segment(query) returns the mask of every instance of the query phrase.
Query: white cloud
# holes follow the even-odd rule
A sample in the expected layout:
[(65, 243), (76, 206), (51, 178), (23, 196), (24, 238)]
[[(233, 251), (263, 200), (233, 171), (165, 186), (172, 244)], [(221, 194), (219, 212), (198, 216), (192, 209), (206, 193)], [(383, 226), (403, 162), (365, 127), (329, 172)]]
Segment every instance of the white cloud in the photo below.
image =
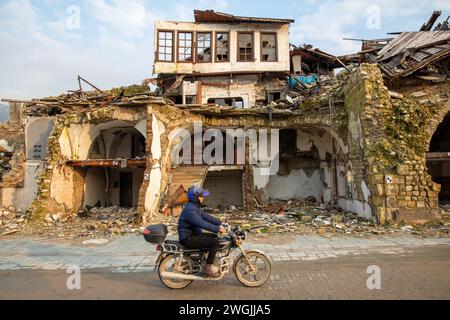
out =
[[(71, 30), (67, 29), (67, 15), (66, 8), (61, 8), (58, 0), (47, 0), (39, 5), (33, 5), (34, 1), (28, 0), (7, 0), (0, 3), (0, 97), (15, 98), (29, 98), (60, 94), (68, 89), (76, 89), (76, 75), (82, 75), (101, 88), (137, 83), (151, 75), (153, 60), (153, 33), (154, 21), (159, 19), (182, 20), (193, 21), (193, 9), (211, 9), (228, 13), (233, 2), (226, 0), (179, 0), (170, 5), (164, 5), (165, 10), (156, 9), (155, 1), (135, 0), (80, 0), (81, 18), (81, 30)], [(349, 53), (359, 49), (360, 43), (342, 41), (342, 37), (354, 37), (359, 35), (355, 26), (364, 22), (366, 8), (375, 3), (381, 7), (383, 17), (398, 17), (418, 28), (423, 22), (423, 13), (439, 8), (445, 11), (450, 9), (450, 1), (444, 0), (429, 1), (425, 0), (415, 0), (413, 7), (408, 0), (391, 1), (385, 0), (333, 0), (306, 0), (306, 4), (313, 5), (312, 12), (305, 12), (301, 4), (295, 2), (289, 3), (295, 9), (291, 11), (297, 22), (291, 29), (291, 41), (296, 44), (308, 43), (315, 44), (320, 43), (320, 48), (331, 53)], [(271, 16), (269, 9), (266, 16)]]
[[(115, 86), (137, 83), (150, 76), (153, 59), (153, 22), (156, 15), (144, 8), (143, 1), (116, 1), (112, 2), (98, 1), (88, 1), (82, 11), (82, 30), (70, 30), (66, 28), (66, 16), (61, 16), (53, 22), (27, 0), (11, 0), (0, 8), (0, 17), (4, 32), (0, 31), (0, 41), (2, 50), (0, 50), (0, 98), (31, 98), (58, 94), (77, 87), (76, 76), (82, 75), (100, 87), (105, 89)], [(88, 14), (95, 21), (93, 29), (84, 22)]]
[(113, 0), (108, 3), (104, 0), (89, 0), (85, 3), (87, 4), (86, 9), (90, 15), (110, 33), (126, 39), (134, 40), (143, 38), (147, 29), (152, 26), (157, 17), (157, 15), (150, 11), (147, 11), (145, 7), (145, 2), (141, 0)]
[(300, 13), (296, 18), (296, 22), (291, 31), (291, 42), (297, 45), (305, 43), (316, 45), (320, 42), (322, 50), (335, 54), (343, 54), (357, 52), (360, 48), (360, 43), (351, 41), (345, 41), (341, 38), (359, 38), (361, 33), (368, 30), (360, 30), (360, 25), (365, 27), (369, 16), (367, 10), (370, 7), (376, 6), (380, 9), (381, 26), (383, 26), (387, 19), (400, 19), (406, 23), (405, 30), (413, 27), (415, 31), (425, 22), (422, 17), (424, 13), (431, 15), (433, 10), (441, 10), (445, 11), (450, 9), (450, 1), (446, 0), (415, 0), (412, 6), (410, 0), (325, 0), (307, 0), (308, 4), (313, 7), (313, 12), (302, 13), (303, 6), (298, 2), (293, 8)]

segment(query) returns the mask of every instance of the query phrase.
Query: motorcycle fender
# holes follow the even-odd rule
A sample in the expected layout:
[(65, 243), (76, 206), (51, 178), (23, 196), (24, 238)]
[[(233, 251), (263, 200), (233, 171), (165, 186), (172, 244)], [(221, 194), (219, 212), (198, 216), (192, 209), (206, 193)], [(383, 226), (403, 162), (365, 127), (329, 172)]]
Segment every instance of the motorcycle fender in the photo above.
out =
[[(256, 249), (252, 249), (244, 252), (247, 254), (252, 253), (258, 253), (263, 255), (266, 256), (266, 255), (263, 251)], [(242, 251), (234, 261), (233, 266), (233, 272), (236, 273), (236, 269), (237, 267), (236, 263), (240, 257), (241, 258), (243, 255)]]
[(161, 253), (158, 257), (155, 263), (155, 273), (158, 269), (159, 265), (163, 259), (167, 256), (168, 256), (168, 253)]

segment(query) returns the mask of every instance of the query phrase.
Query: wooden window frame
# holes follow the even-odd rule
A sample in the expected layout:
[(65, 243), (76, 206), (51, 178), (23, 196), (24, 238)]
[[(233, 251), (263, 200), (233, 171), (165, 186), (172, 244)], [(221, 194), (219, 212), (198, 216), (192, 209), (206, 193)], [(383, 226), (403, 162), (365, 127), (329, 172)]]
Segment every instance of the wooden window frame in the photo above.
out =
[[(175, 61), (175, 52), (176, 54), (175, 41), (176, 34), (175, 30), (171, 30), (161, 29), (162, 30), (157, 30), (157, 44), (155, 61), (158, 62), (174, 63)], [(160, 40), (159, 33), (161, 32), (168, 32), (172, 33), (172, 58), (169, 62), (169, 60), (160, 60), (159, 57)]]
[[(217, 63), (230, 63), (231, 61), (231, 32), (229, 31), (218, 31), (214, 32), (214, 62)], [(225, 61), (219, 61), (217, 58), (218, 52), (217, 54), (218, 42), (217, 35), (219, 34), (227, 34), (228, 36), (228, 48), (227, 46), (228, 52), (228, 59)]]
[[(197, 31), (195, 34), (195, 63), (212, 63), (214, 62), (214, 58), (213, 56), (215, 51), (213, 45), (213, 39), (214, 33), (211, 31)], [(211, 57), (210, 61), (200, 61), (198, 58), (198, 48), (199, 50), (198, 43), (198, 35), (200, 34), (209, 34), (210, 36), (210, 43)]]
[[(278, 45), (278, 33), (276, 32), (261, 32), (260, 35), (260, 61), (266, 63), (275, 62), (279, 62)], [(273, 61), (264, 61), (263, 58), (263, 35), (275, 35), (275, 60)]]
[[(195, 63), (195, 39), (195, 31), (179, 30), (177, 32), (177, 40), (176, 45), (177, 43), (176, 50), (176, 61), (179, 63)], [(192, 61), (181, 61), (179, 55), (179, 51), (180, 45), (179, 47), (180, 35), (182, 33), (189, 33), (192, 35), (191, 42), (192, 40), (191, 53), (192, 57)], [(189, 48), (187, 47), (181, 47), (184, 48)]]
[[(237, 57), (236, 61), (239, 62), (255, 62), (256, 57), (255, 56), (255, 32), (251, 32), (239, 31), (237, 33)], [(252, 51), (252, 57), (250, 61), (244, 60), (240, 60), (240, 53), (239, 40), (239, 36), (242, 34), (248, 34), (252, 35), (252, 44), (253, 42)]]

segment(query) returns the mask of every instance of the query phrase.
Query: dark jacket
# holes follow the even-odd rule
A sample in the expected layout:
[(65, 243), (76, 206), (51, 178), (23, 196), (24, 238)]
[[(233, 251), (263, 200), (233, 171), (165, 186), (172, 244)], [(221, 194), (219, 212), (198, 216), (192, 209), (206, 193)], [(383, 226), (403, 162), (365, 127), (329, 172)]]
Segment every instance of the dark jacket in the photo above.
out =
[(218, 233), (221, 222), (220, 220), (204, 212), (200, 206), (200, 205), (194, 202), (189, 202), (185, 207), (179, 219), (178, 225), (178, 229), (179, 239), (181, 241), (187, 238), (192, 235), (198, 235), (202, 233), (202, 230), (206, 230), (211, 232)]

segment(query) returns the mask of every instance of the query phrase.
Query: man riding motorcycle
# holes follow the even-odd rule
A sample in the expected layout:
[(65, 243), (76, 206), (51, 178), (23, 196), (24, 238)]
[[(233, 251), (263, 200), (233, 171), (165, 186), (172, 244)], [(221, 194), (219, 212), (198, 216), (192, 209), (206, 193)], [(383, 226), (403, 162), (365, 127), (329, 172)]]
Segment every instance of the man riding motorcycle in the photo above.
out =
[[(179, 239), (181, 244), (188, 249), (209, 249), (205, 269), (204, 267), (203, 273), (207, 276), (214, 278), (218, 278), (221, 276), (218, 270), (214, 265), (216, 255), (219, 250), (220, 245), (217, 233), (225, 234), (226, 230), (220, 220), (204, 212), (201, 208), (204, 202), (206, 197), (210, 195), (209, 191), (205, 190), (198, 186), (194, 186), (188, 189), (188, 203), (185, 207), (179, 219), (178, 228)], [(203, 233), (203, 230), (213, 232), (214, 234)]]

